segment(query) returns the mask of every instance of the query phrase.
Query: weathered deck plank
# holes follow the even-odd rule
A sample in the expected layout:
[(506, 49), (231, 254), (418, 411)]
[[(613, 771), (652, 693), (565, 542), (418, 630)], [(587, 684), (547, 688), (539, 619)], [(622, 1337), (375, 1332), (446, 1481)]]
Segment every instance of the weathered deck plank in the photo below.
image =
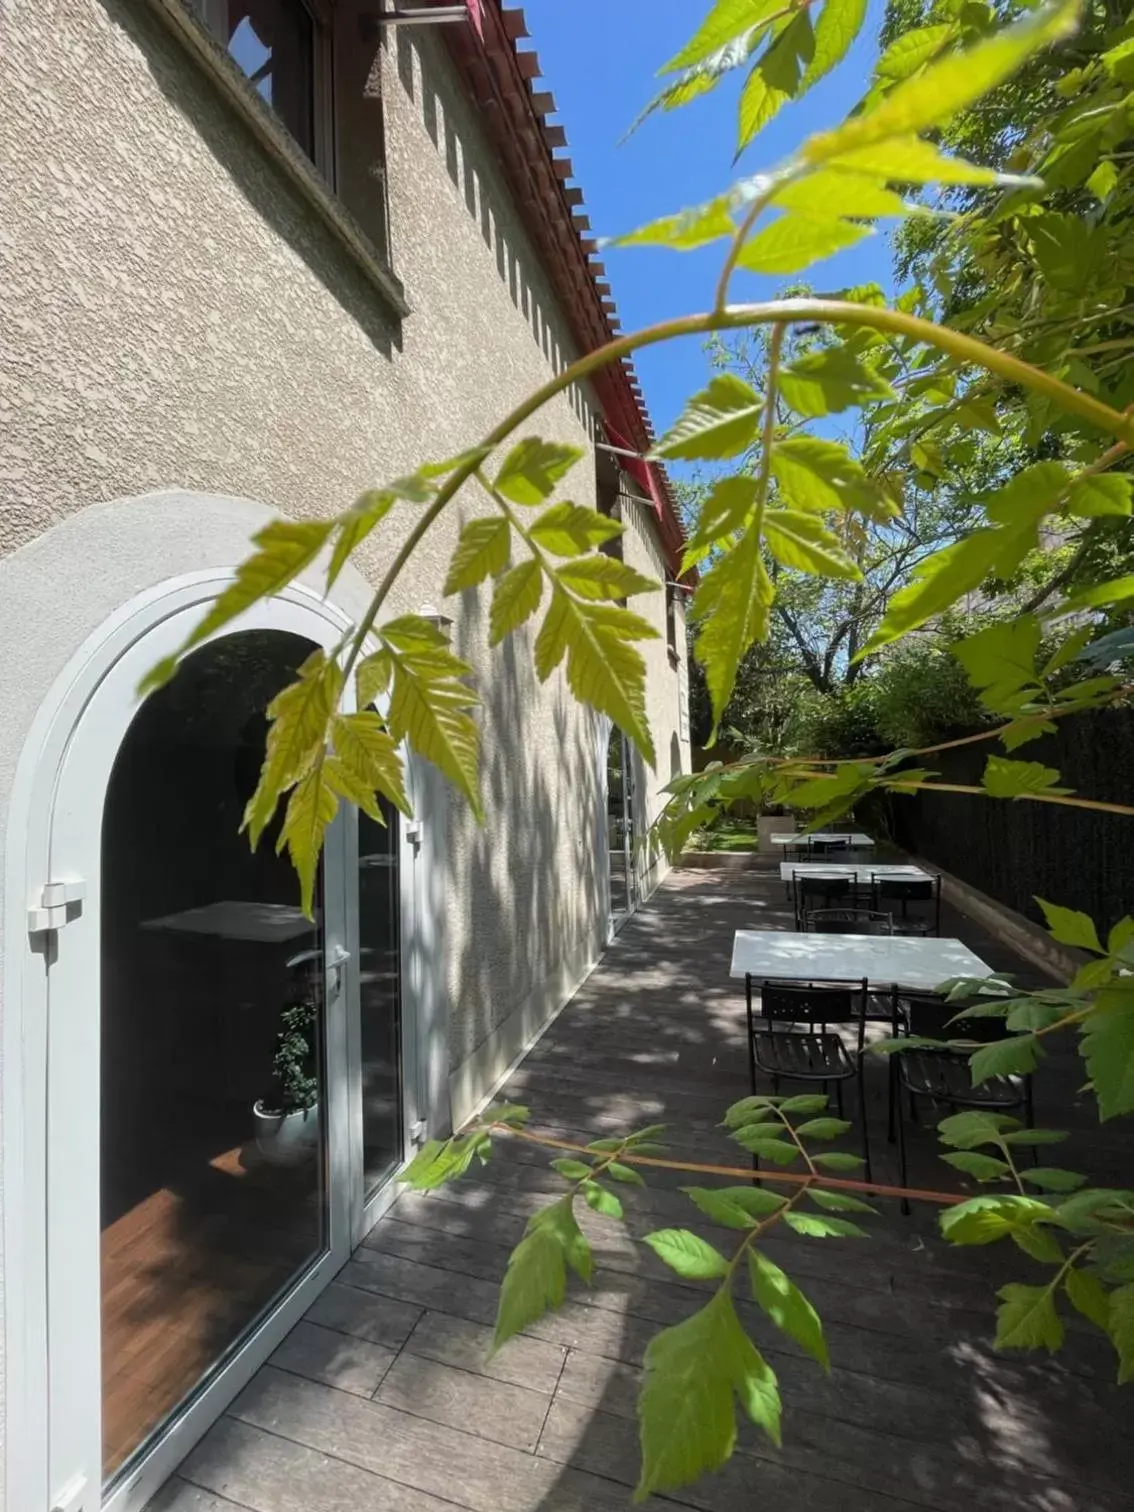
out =
[[(403, 1195), (298, 1328), (186, 1462), (157, 1504), (163, 1512), (431, 1512), (444, 1506), (480, 1512), (603, 1512), (627, 1507), (638, 1464), (634, 1408), (638, 1368), (650, 1337), (699, 1306), (700, 1289), (677, 1279), (637, 1239), (652, 1227), (692, 1221), (680, 1178), (663, 1176), (643, 1192), (625, 1188), (626, 1228), (586, 1213), (582, 1220), (596, 1248), (596, 1282), (489, 1361), (497, 1282), (529, 1215), (559, 1187), (541, 1152), (518, 1144), (500, 1149), (476, 1176), (433, 1196)], [(825, 1320), (834, 1367), (827, 1377), (753, 1313), (747, 1314), (785, 1389), (785, 1446), (780, 1452), (749, 1427), (724, 1472), (655, 1504), (729, 1512), (765, 1505), (788, 1512), (976, 1512), (1134, 1512), (1134, 1399), (1118, 1392), (1105, 1342), (1071, 1320), (1067, 1350), (1056, 1359), (997, 1356), (990, 1347), (995, 1287), (1029, 1270), (1018, 1252), (945, 1250), (929, 1211), (903, 1219), (893, 1208), (872, 1224), (870, 1241), (838, 1243), (772, 1236), (766, 1247), (806, 1289)], [(510, 1099), (530, 1102), (539, 1127), (585, 1140), (643, 1122), (668, 1121), (683, 1156), (745, 1165), (745, 1157), (718, 1126), (723, 1107), (747, 1091), (743, 995), (726, 975), (736, 927), (792, 927), (779, 877), (752, 872), (734, 877), (677, 872), (625, 929), (587, 982), (502, 1091)], [(1100, 1180), (1120, 1179), (1126, 1136), (1099, 1128), (1073, 1055), (1051, 1055), (1037, 1076), (1038, 1119), (1073, 1131), (1066, 1158)], [(880, 1064), (871, 1072), (868, 1105), (877, 1179), (897, 1180), (896, 1158), (885, 1137), (885, 1074)], [(943, 933), (958, 935), (992, 966), (1028, 976), (1019, 961), (967, 920), (947, 912)], [(949, 1187), (958, 1178), (938, 1161), (932, 1130), (912, 1130), (911, 1181)]]

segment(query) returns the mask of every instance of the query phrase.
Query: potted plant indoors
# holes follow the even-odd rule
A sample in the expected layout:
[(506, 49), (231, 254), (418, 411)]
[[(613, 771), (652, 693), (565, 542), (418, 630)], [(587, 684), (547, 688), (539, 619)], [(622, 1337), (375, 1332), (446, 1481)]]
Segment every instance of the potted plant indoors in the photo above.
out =
[(257, 1149), (269, 1164), (285, 1166), (296, 1165), (309, 1158), (318, 1141), (319, 1119), (315, 1035), (317, 1007), (314, 997), (308, 994), (282, 1009), (272, 1065), (273, 1084), (271, 1094), (257, 1100), (253, 1106)]

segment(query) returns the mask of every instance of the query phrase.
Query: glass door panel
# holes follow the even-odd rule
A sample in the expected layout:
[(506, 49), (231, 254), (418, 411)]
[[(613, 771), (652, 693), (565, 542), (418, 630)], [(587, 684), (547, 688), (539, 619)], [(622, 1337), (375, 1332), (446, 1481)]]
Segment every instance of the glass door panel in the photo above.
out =
[(113, 765), (102, 822), (101, 1000), (101, 1283), (103, 1475), (114, 1482), (163, 1424), (230, 1359), (257, 1320), (328, 1249), (325, 972), (320, 886), (314, 925), (299, 912), (294, 872), (274, 851), (278, 823), (253, 852), (238, 828), (264, 753), (265, 707), (313, 649), (305, 638), (279, 630), (245, 631), (204, 646), (135, 715)]
[(358, 815), (359, 857), (359, 957), (361, 1076), (364, 1199), (369, 1198), (403, 1159), (403, 1130), (399, 900), (399, 815), (392, 805), (380, 797), (384, 825), (360, 811)]
[(607, 752), (607, 838), (611, 915), (617, 921), (633, 910), (635, 897), (632, 772), (629, 745), (621, 731), (616, 727), (611, 730)]

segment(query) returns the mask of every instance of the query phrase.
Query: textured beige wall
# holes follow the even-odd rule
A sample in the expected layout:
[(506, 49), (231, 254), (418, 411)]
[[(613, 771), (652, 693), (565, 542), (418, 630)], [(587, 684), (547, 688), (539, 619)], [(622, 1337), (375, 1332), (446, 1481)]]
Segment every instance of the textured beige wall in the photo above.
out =
[[(8, 320), (0, 355), (0, 547), (10, 551), (90, 502), (175, 486), (251, 497), (296, 517), (341, 509), (364, 486), (466, 446), (571, 355), (546, 284), (460, 90), (432, 36), (403, 34), (382, 56), (392, 252), (414, 313), (399, 328), (386, 317), (380, 297), (144, 0), (72, 0), (34, 5), (23, 0), (0, 11), (0, 34), (8, 99), (0, 120), (0, 277)], [(597, 793), (594, 720), (573, 705), (558, 677), (542, 692), (532, 675), (528, 635), (490, 657), (485, 646), (487, 595), (470, 593), (457, 609), (456, 645), (483, 673), (487, 825), (479, 831), (458, 802), (449, 827), (448, 930), (452, 1057), (457, 1064), (565, 962), (587, 963), (600, 936), (599, 883), (591, 820)], [(402, 610), (437, 599), (456, 529), (470, 501), (424, 543), (392, 606)], [(555, 401), (538, 422), (545, 432), (585, 444), (587, 418), (579, 395)], [(373, 578), (385, 568), (410, 512), (367, 544), (358, 563)], [(570, 478), (572, 496), (588, 503), (594, 492), (589, 459)]]

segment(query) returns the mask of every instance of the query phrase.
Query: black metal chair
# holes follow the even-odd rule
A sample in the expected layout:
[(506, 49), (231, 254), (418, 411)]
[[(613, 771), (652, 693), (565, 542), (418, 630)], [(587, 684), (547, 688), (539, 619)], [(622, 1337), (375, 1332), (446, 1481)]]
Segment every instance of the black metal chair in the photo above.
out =
[(864, 935), (890, 935), (894, 933), (893, 919), (890, 913), (868, 908), (850, 906), (807, 910), (800, 915), (804, 932), (859, 934)]
[[(863, 1072), (868, 981), (811, 983), (807, 982), (765, 981), (761, 983), (759, 1021), (753, 1011), (751, 975), (746, 977), (746, 996), (751, 1089), (756, 1094), (758, 1071), (771, 1078), (773, 1093), (778, 1093), (780, 1080), (822, 1084), (826, 1093), (834, 1083), (838, 1109), (842, 1112), (842, 1083), (853, 1080), (857, 1083), (867, 1180), (871, 1171)], [(827, 1031), (832, 1024), (855, 1024), (856, 1034), (854, 1049), (849, 1051), (841, 1035)]]
[(846, 838), (836, 839), (824, 839), (814, 838), (812, 842), (812, 853), (821, 855), (847, 851), (849, 847), (849, 842)]
[[(873, 908), (882, 908), (887, 904), (901, 904), (894, 926), (894, 933), (905, 935), (940, 935), (941, 891), (941, 877), (918, 879), (871, 874), (871, 899)], [(911, 914), (908, 907), (912, 903), (927, 903), (931, 905), (931, 915)]]
[[(917, 1124), (917, 1102), (923, 1100), (950, 1111), (968, 1108), (1002, 1112), (1019, 1109), (1028, 1128), (1035, 1123), (1031, 1075), (1012, 1074), (996, 1075), (973, 1087), (969, 1061), (971, 1049), (926, 1047), (893, 1053), (890, 1095), (890, 1139), (894, 1138), (894, 1119), (896, 1110), (902, 1187), (907, 1184), (907, 1153), (903, 1094), (908, 1099), (911, 1119)], [(909, 1035), (944, 1038), (964, 1042), (972, 1048), (1007, 1037), (1008, 1032), (1003, 1018), (979, 1017), (952, 1023), (961, 1006), (934, 995), (895, 992), (895, 1018)], [(903, 1198), (902, 1212), (909, 1213), (909, 1203)]]
[(832, 900), (839, 898), (849, 898), (853, 885), (853, 877), (835, 873), (792, 873), (792, 891), (796, 928), (802, 928), (802, 918), (812, 900), (824, 908), (832, 906)]

